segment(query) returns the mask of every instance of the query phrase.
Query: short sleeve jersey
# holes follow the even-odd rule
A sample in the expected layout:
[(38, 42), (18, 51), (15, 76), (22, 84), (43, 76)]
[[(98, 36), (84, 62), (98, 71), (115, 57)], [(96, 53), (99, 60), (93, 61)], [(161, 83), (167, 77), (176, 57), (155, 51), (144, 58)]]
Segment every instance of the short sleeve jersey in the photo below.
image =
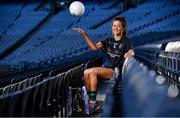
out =
[(124, 55), (127, 51), (128, 53), (128, 50), (132, 49), (132, 45), (129, 39), (122, 39), (118, 41), (116, 41), (113, 37), (109, 37), (111, 38), (108, 38), (103, 41), (101, 41), (102, 45), (103, 45), (103, 49), (105, 52), (105, 56), (103, 57), (103, 61), (102, 66), (106, 68), (110, 68), (114, 69), (116, 67), (122, 68), (122, 66), (124, 62), (125, 58), (124, 60)]

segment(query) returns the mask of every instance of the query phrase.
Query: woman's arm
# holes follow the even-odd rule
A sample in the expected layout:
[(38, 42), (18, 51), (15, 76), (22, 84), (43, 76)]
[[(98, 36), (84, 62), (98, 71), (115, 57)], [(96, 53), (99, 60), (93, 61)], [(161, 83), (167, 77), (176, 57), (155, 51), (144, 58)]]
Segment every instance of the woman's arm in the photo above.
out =
[(90, 47), (91, 49), (95, 51), (98, 50), (102, 49), (103, 47), (102, 43), (100, 42), (99, 42), (95, 44), (94, 44), (86, 33), (85, 31), (80, 28), (73, 28), (74, 31), (78, 32), (83, 36), (87, 43)]

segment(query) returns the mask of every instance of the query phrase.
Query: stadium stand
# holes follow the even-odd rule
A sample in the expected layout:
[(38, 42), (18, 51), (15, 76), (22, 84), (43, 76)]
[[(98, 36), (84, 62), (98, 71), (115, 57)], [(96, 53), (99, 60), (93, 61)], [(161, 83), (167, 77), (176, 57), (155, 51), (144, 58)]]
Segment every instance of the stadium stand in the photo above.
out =
[[(133, 59), (129, 59), (125, 64), (128, 66), (124, 66), (123, 81), (124, 79), (123, 92), (123, 101), (124, 107), (123, 112), (124, 110), (124, 116), (133, 117), (131, 116), (151, 117), (168, 117), (175, 117), (179, 116), (178, 111), (179, 109), (177, 105), (179, 102), (179, 98), (173, 98), (172, 96), (168, 96), (168, 89), (173, 85), (174, 89), (175, 87), (174, 83), (162, 83), (162, 85), (158, 85), (156, 82), (156, 73), (149, 73), (147, 67), (145, 70), (145, 64), (144, 66), (140, 66), (140, 64), (137, 60)], [(129, 68), (129, 66), (133, 66), (133, 68)], [(135, 73), (138, 72), (138, 74)]]
[[(98, 96), (99, 98), (101, 91), (104, 97), (102, 107), (105, 112), (97, 115), (103, 117), (115, 117), (119, 116), (128, 117), (157, 117), (155, 116), (165, 117), (180, 116), (179, 107), (180, 59), (180, 5), (179, 0), (138, 0), (130, 0), (126, 1), (120, 0), (108, 0), (102, 1), (82, 0), (86, 9), (84, 15), (80, 17), (72, 16), (66, 6), (58, 10), (57, 13), (52, 14), (52, 1), (36, 0), (25, 1), (17, 0), (2, 0), (0, 3), (0, 117), (67, 117), (67, 106), (68, 86), (79, 87), (84, 84), (77, 81), (82, 78), (83, 70), (90, 65), (92, 60), (102, 57), (103, 52), (92, 52), (81, 36), (71, 29), (75, 27), (81, 27), (87, 31), (94, 43), (103, 40), (111, 35), (111, 23), (113, 18), (117, 16), (125, 16), (127, 22), (128, 38), (132, 41), (134, 50), (136, 54), (134, 58), (128, 58), (124, 64), (122, 75), (122, 79), (118, 76), (114, 77), (108, 82), (102, 82), (102, 87), (107, 86), (109, 89), (99, 88)], [(131, 7), (127, 5), (129, 4), (136, 1), (135, 6)], [(96, 60), (95, 65), (100, 65), (100, 62)], [(80, 112), (78, 115), (81, 116)]]
[[(22, 40), (27, 34), (33, 30), (33, 28), (37, 28), (37, 27), (43, 20), (44, 19), (47, 17), (48, 13), (44, 12), (33, 12), (31, 13), (27, 13), (24, 15), (23, 15), (15, 21), (13, 26), (5, 33), (3, 35), (1, 39), (1, 45), (2, 45), (0, 50), (1, 50), (1, 55), (3, 55), (2, 53), (7, 53), (7, 51), (5, 51), (12, 47), (19, 42), (22, 42)], [(24, 25), (21, 24), (23, 23)]]
[(156, 68), (159, 73), (162, 74), (163, 74), (171, 78), (175, 81), (179, 83), (178, 77), (179, 75), (179, 62), (178, 58), (179, 54), (179, 37), (178, 37), (173, 40), (178, 40), (176, 41), (170, 42), (169, 40), (163, 41), (162, 43), (162, 41), (158, 43), (150, 44), (142, 46), (135, 48), (135, 49), (137, 53), (137, 57), (145, 62), (150, 66), (153, 68)]

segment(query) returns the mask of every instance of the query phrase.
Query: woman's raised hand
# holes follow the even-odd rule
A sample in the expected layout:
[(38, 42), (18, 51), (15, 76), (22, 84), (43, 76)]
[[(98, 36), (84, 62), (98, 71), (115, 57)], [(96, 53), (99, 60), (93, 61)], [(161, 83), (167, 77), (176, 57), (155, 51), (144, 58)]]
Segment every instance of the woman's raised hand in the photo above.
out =
[(86, 33), (83, 29), (79, 28), (73, 28), (74, 31), (78, 32), (82, 35), (85, 36), (86, 34)]

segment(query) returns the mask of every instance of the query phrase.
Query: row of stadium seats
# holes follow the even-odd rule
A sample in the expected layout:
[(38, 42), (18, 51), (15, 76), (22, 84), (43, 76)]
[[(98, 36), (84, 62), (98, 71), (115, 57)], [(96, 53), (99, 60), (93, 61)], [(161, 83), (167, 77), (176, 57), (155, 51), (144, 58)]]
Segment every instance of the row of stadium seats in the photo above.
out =
[[(174, 41), (174, 38), (178, 40), (176, 37), (178, 37), (180, 33), (177, 29), (176, 31), (161, 31), (147, 32), (143, 34), (140, 35), (142, 36), (138, 36), (131, 38), (131, 40), (136, 47), (139, 46), (141, 46), (147, 44), (156, 42), (161, 41), (163, 41), (167, 39), (171, 39), (168, 41)], [(147, 40), (142, 40), (145, 39)]]
[(150, 44), (148, 45), (135, 48), (135, 50), (137, 54), (136, 56), (142, 60), (148, 63), (152, 68), (156, 68), (157, 72), (164, 75), (170, 78), (176, 82), (179, 83), (180, 67), (180, 50), (179, 45), (180, 47), (179, 41), (173, 41), (175, 42), (171, 42), (162, 44)]
[[(158, 26), (156, 25), (160, 22), (163, 22), (165, 23), (163, 24), (167, 23), (163, 21), (165, 21), (167, 19), (173, 19), (173, 23), (174, 22), (176, 21), (176, 17), (172, 17), (178, 15), (177, 18), (178, 18), (180, 11), (179, 6), (171, 6), (167, 7), (157, 10), (155, 13), (148, 15), (139, 21), (135, 22), (134, 24), (130, 24), (130, 28), (129, 31), (130, 37), (134, 37), (132, 36), (137, 35), (136, 32), (141, 32), (140, 34), (145, 31), (144, 30), (146, 27), (147, 29), (146, 31), (149, 32), (156, 31), (157, 28), (158, 30)], [(147, 28), (153, 25), (154, 25), (155, 29), (150, 30), (150, 29)], [(178, 21), (177, 24), (179, 24)], [(163, 27), (163, 25), (160, 26)], [(133, 33), (133, 35), (130, 34)]]
[(129, 10), (121, 14), (127, 18), (128, 23), (131, 23), (136, 22), (142, 19), (143, 19), (143, 17), (154, 13), (158, 10), (168, 6), (172, 6), (173, 5), (172, 1), (168, 0), (164, 0), (166, 1), (149, 1), (145, 2), (137, 7), (136, 8), (132, 8), (128, 9)]
[(22, 90), (26, 88), (34, 85), (39, 82), (41, 82), (43, 78), (42, 77), (41, 78), (42, 74), (39, 75), (31, 78), (28, 78), (22, 81), (12, 84), (2, 88), (0, 88), (0, 95), (4, 95), (3, 96), (7, 94), (14, 93), (14, 92)]
[(150, 71), (146, 66), (134, 59), (133, 58), (129, 58), (124, 64), (123, 75), (123, 86), (122, 88), (123, 92), (122, 91), (123, 105), (123, 116), (128, 117), (175, 117), (180, 116), (179, 111), (179, 105), (180, 101), (179, 97), (177, 97), (179, 93), (179, 89), (176, 84), (172, 82), (168, 83), (167, 82), (162, 76), (156, 75), (156, 72), (152, 70)]
[[(56, 33), (56, 36), (59, 32), (69, 26), (71, 22), (77, 19), (78, 18), (70, 17), (70, 15), (65, 16), (64, 14), (67, 14), (67, 11), (63, 12), (59, 14), (58, 14), (53, 18), (51, 22), (49, 22), (45, 28), (41, 29), (38, 33), (31, 38), (31, 40), (27, 41), (23, 46), (19, 48), (8, 57), (7, 57), (4, 59), (8, 61), (15, 58), (16, 57), (18, 57), (24, 54), (25, 54), (30, 51), (33, 50), (44, 43), (49, 41), (52, 40), (52, 36), (53, 38)], [(59, 19), (61, 19), (61, 17), (66, 18), (66, 16), (69, 20), (66, 19), (67, 23), (66, 24), (63, 20), (63, 22), (59, 22)], [(48, 29), (52, 29), (53, 27), (53, 31), (52, 31)]]
[[(14, 22), (20, 13), (20, 9), (21, 10), (23, 6), (22, 4), (14, 5), (2, 5), (4, 4), (0, 5), (0, 17), (1, 15), (0, 24), (0, 35), (1, 37), (4, 31), (5, 33), (5, 31), (9, 26), (10, 28), (10, 25)], [(10, 14), (12, 15), (9, 15)]]
[(140, 47), (135, 47), (134, 49), (136, 53), (136, 57), (140, 58), (141, 60), (145, 61), (150, 65), (148, 66), (153, 66), (157, 63), (157, 59), (159, 54), (161, 50), (162, 44), (147, 44), (149, 45), (138, 46)]
[[(10, 3), (23, 3), (24, 1), (23, 0), (8, 0), (8, 1), (7, 0), (2, 0), (0, 1), (1, 4), (10, 4)], [(28, 1), (29, 3), (39, 2), (40, 0), (30, 0)], [(27, 1), (26, 2), (27, 2)]]
[(157, 64), (158, 72), (167, 76), (173, 79), (175, 79), (173, 80), (179, 83), (180, 81), (179, 79), (180, 75), (180, 54), (179, 52), (175, 53), (177, 52), (162, 52), (164, 51), (160, 52)]
[(112, 0), (114, 1), (110, 0), (105, 0), (107, 1), (101, 1), (99, 7), (105, 9), (110, 9), (120, 3), (120, 0)]
[(35, 0), (31, 5), (29, 0), (29, 4), (28, 2), (25, 2), (24, 4), (19, 1), (20, 2), (15, 4), (11, 3), (3, 3), (3, 1), (0, 2), (2, 2), (0, 6), (0, 15), (1, 17), (0, 22), (1, 20), (0, 25), (0, 37), (11, 27), (13, 26), (14, 22), (18, 17), (25, 13), (34, 11), (35, 9), (39, 7), (42, 1), (38, 0), (38, 1), (35, 2)]
[[(18, 90), (16, 91), (11, 91), (11, 93), (6, 93), (6, 95), (1, 95), (0, 98), (0, 116), (3, 117), (11, 116), (12, 117), (26, 117), (24, 116), (33, 117), (44, 116), (48, 117), (52, 117), (54, 116), (59, 117), (63, 117), (67, 116), (66, 111), (65, 113), (67, 99), (68, 87), (74, 85), (80, 85), (80, 83), (75, 83), (77, 82), (71, 79), (80, 79), (82, 74), (81, 69), (82, 71), (83, 64), (81, 65), (63, 73), (61, 73), (53, 77), (48, 77), (43, 80), (41, 80), (37, 82), (30, 86), (26, 85), (22, 85), (25, 87), (21, 89), (17, 88), (20, 86), (16, 87)], [(40, 78), (41, 75), (37, 75), (39, 76), (33, 77), (34, 82), (38, 80), (34, 80)], [(31, 78), (28, 78), (26, 83), (27, 84), (30, 82)], [(23, 82), (17, 83), (19, 85), (25, 81), (21, 81)], [(7, 88), (6, 86), (3, 90)], [(14, 90), (15, 88), (10, 88)]]
[(22, 40), (26, 35), (27, 37), (27, 34), (35, 29), (48, 15), (48, 13), (44, 12), (33, 12), (31, 13), (26, 13), (26, 15), (23, 15), (15, 21), (13, 26), (5, 33), (3, 35), (1, 39), (1, 40), (0, 44), (2, 45), (0, 49), (0, 54), (4, 53), (8, 49), (18, 42)]
[(117, 7), (110, 9), (102, 9), (98, 7), (95, 8), (94, 11), (92, 11), (78, 23), (75, 24), (71, 27), (84, 27), (85, 25), (85, 28), (90, 29), (95, 28), (100, 25), (104, 23), (102, 22), (104, 22), (110, 19), (115, 16), (121, 12), (123, 11), (121, 9), (118, 5)]

